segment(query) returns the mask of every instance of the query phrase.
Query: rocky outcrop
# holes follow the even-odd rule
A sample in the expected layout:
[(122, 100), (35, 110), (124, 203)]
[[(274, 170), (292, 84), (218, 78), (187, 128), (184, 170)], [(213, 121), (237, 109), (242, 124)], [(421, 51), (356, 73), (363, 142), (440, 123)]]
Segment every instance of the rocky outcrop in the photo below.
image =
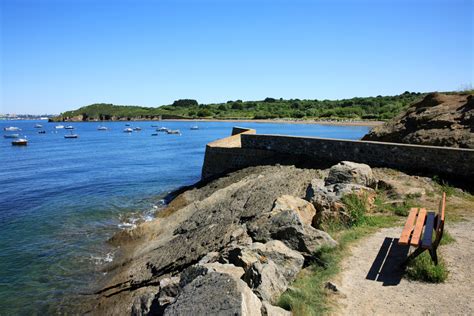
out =
[(366, 135), (361, 139), (366, 140), (390, 142), (466, 148), (474, 149), (474, 98), (472, 94), (448, 94), (430, 93), (423, 100), (411, 106), (406, 112), (381, 126), (375, 127)]
[(365, 199), (371, 204), (375, 197), (375, 190), (370, 187), (376, 187), (377, 181), (373, 174), (372, 170), (369, 165), (345, 161), (343, 161), (338, 164), (331, 167), (325, 180), (317, 179), (311, 181), (306, 194), (306, 200), (311, 201), (317, 211), (313, 221), (313, 226), (320, 227), (325, 222), (336, 220), (345, 223), (349, 222), (350, 217), (342, 200), (343, 197), (349, 194), (354, 194)]
[[(132, 230), (119, 233), (110, 242), (120, 248), (117, 259), (105, 269), (107, 274), (89, 306), (87, 312), (103, 315), (182, 315), (190, 314), (285, 315), (285, 311), (273, 305), (294, 280), (299, 272), (321, 247), (334, 247), (337, 243), (325, 232), (318, 229), (321, 216), (340, 203), (342, 210), (337, 210), (338, 214), (344, 212), (340, 198), (348, 193), (373, 190), (367, 187), (375, 182), (370, 166), (348, 162), (343, 162), (327, 170), (300, 169), (290, 166), (263, 166), (244, 169), (206, 184), (201, 184), (182, 192), (169, 204), (168, 208), (160, 211), (154, 221), (145, 223)], [(324, 181), (321, 174), (329, 174)]]

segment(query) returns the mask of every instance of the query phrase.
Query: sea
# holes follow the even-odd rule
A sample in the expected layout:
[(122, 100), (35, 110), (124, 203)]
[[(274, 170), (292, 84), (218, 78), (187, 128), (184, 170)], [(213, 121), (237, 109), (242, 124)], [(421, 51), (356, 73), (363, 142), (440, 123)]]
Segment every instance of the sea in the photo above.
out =
[[(0, 137), (0, 315), (39, 315), (65, 313), (74, 308), (74, 295), (88, 293), (102, 272), (104, 265), (114, 260), (115, 249), (105, 242), (115, 233), (123, 229), (131, 229), (141, 222), (153, 220), (154, 214), (166, 205), (165, 197), (171, 192), (181, 187), (197, 182), (200, 178), (206, 143), (230, 135), (232, 127), (236, 125), (256, 129), (258, 134), (279, 134), (347, 139), (359, 139), (371, 129), (365, 126), (335, 126), (327, 125), (242, 122), (192, 122), (186, 121), (94, 122), (66, 123), (61, 125), (72, 125), (74, 130), (56, 129), (57, 124), (44, 121), (0, 121), (0, 134), (18, 133), (28, 139), (28, 146), (11, 146), (12, 139)], [(181, 131), (181, 135), (168, 135), (164, 133), (156, 133), (155, 128), (163, 126)], [(2, 130), (9, 125), (21, 128), (20, 132), (7, 132)], [(126, 124), (130, 124), (130, 128), (140, 127), (141, 131), (125, 133)], [(72, 133), (77, 134), (78, 138), (68, 139), (63, 136)], [(105, 126), (109, 130), (99, 131), (98, 126)], [(197, 125), (199, 130), (190, 130), (192, 125)], [(41, 124), (43, 128), (35, 128), (35, 124)]]

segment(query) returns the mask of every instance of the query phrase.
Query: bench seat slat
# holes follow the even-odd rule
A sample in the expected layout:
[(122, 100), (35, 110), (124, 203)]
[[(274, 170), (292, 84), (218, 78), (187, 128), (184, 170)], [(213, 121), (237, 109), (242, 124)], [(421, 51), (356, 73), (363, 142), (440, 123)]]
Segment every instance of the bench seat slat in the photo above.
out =
[(422, 232), (426, 217), (426, 209), (422, 208), (421, 208), (419, 212), (415, 226), (412, 237), (410, 243), (413, 246), (419, 246)]
[(410, 237), (415, 226), (415, 223), (418, 212), (418, 208), (411, 208), (411, 209), (406, 222), (400, 238), (398, 242), (399, 245), (408, 245)]
[(428, 214), (426, 220), (425, 228), (421, 244), (422, 248), (427, 249), (431, 248), (432, 242), (433, 231), (435, 226), (435, 218), (436, 214), (433, 212), (428, 212)]

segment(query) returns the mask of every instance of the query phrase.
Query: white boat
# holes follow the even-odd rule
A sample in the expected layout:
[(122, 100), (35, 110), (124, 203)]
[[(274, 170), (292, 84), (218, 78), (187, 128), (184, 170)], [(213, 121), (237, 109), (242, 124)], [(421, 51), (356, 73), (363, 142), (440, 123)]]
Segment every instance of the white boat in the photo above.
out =
[(63, 128), (70, 130), (75, 129), (75, 127), (70, 125)]
[(2, 136), (5, 138), (18, 138), (19, 136), (19, 134), (6, 134)]
[(180, 130), (167, 130), (166, 133), (169, 134), (174, 134), (181, 135), (181, 134)]
[(35, 126), (33, 127), (38, 128), (42, 128), (44, 127), (40, 124), (35, 124)]
[(191, 126), (190, 130), (191, 129), (192, 130), (199, 130), (199, 127), (197, 125)]
[(108, 130), (108, 128), (104, 126), (100, 126), (96, 129), (100, 131), (104, 131)]
[(6, 127), (5, 126), (4, 131), (21, 131), (21, 130), (20, 128), (11, 126), (12, 127)]
[(64, 126), (62, 125), (59, 125), (55, 126), (55, 129), (64, 129)]
[(26, 146), (28, 144), (28, 140), (23, 138), (19, 138), (19, 139), (12, 141), (12, 145), (15, 146)]
[(133, 129), (131, 128), (126, 128), (122, 131), (128, 133), (132, 133), (133, 131)]
[(165, 127), (159, 127), (161, 128), (157, 128), (156, 131), (159, 132), (168, 132), (169, 129)]

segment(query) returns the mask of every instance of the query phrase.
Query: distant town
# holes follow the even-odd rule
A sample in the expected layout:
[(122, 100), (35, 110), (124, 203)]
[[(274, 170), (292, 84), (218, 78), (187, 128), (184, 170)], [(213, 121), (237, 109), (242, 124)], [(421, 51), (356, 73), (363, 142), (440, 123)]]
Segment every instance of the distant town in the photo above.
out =
[(46, 120), (58, 115), (52, 114), (44, 114), (40, 115), (26, 114), (0, 114), (0, 120)]

